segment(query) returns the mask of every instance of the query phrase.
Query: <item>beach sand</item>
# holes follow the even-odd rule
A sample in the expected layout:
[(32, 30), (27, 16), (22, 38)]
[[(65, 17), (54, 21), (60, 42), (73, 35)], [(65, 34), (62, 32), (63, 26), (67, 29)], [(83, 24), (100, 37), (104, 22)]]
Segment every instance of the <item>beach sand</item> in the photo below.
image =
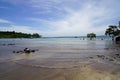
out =
[[(59, 64), (57, 62), (56, 64), (53, 68), (53, 66), (48, 67), (44, 66), (43, 67), (39, 66), (34, 66), (26, 64), (21, 64), (14, 62), (16, 61), (11, 61), (7, 60), (9, 61), (5, 60), (7, 61), (1, 61), (0, 66), (0, 80), (120, 80), (120, 72), (118, 64), (117, 67), (114, 66), (110, 64), (110, 65), (106, 63), (102, 62), (99, 62), (95, 60), (86, 61), (82, 61), (80, 64), (80, 61), (78, 66), (74, 66), (70, 67), (69, 68), (69, 63), (67, 64), (61, 62), (62, 67), (54, 67), (60, 64), (60, 61)], [(65, 64), (66, 66), (63, 65)], [(66, 67), (67, 65), (68, 67)]]

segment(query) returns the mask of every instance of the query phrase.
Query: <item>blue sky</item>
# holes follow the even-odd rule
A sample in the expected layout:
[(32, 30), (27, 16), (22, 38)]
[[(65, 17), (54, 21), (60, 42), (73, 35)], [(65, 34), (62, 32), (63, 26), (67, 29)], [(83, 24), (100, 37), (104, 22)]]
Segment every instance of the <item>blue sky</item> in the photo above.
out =
[(14, 31), (28, 33), (38, 33), (44, 36), (83, 36), (87, 34), (88, 33), (93, 32), (97, 34), (98, 35), (104, 35), (105, 30), (107, 27), (109, 25), (114, 24), (112, 25), (117, 25), (119, 20), (120, 20), (120, 0), (0, 0), (0, 30), (5, 31)]

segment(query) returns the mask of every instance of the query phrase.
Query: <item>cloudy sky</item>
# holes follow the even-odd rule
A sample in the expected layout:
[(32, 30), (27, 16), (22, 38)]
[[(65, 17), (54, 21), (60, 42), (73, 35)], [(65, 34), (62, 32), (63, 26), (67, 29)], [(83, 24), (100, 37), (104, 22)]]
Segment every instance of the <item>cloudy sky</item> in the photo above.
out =
[(107, 27), (109, 25), (114, 24), (112, 25), (117, 25), (119, 20), (120, 20), (120, 0), (0, 0), (0, 31), (14, 31), (28, 33), (38, 33), (44, 36), (84, 36), (88, 33), (93, 32), (97, 34), (98, 35), (104, 35), (105, 30)]

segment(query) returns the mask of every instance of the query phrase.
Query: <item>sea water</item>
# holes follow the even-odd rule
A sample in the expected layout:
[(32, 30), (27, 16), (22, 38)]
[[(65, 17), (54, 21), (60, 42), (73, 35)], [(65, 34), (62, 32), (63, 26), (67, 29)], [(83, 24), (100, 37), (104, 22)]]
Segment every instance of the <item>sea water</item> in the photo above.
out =
[[(120, 45), (115, 43), (115, 42), (110, 39), (112, 38), (106, 37), (98, 37), (92, 40), (89, 39), (85, 37), (71, 38), (58, 38), (54, 37), (52, 38), (48, 38), (44, 37), (46, 38), (28, 39), (23, 38), (21, 39), (0, 39), (0, 61), (3, 62), (10, 61), (14, 61), (17, 63), (29, 65), (33, 66), (54, 67), (71, 67), (78, 64), (79, 60), (83, 60), (89, 58), (87, 57), (98, 55), (98, 54), (103, 55), (107, 55), (113, 53), (119, 53), (120, 49)], [(24, 53), (13, 53), (15, 50), (15, 52), (20, 51), (24, 51), (25, 48), (28, 48), (32, 50), (38, 50), (33, 53), (28, 54)], [(56, 65), (56, 63), (59, 63), (59, 65)], [(11, 44), (13, 45), (10, 45)]]

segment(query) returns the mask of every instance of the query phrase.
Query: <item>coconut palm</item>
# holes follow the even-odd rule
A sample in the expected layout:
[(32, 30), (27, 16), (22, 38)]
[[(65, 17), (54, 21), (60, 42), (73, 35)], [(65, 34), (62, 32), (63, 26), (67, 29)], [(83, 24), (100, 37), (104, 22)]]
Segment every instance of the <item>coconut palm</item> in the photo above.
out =
[(93, 38), (96, 38), (96, 34), (94, 33), (88, 33), (87, 35), (88, 39), (89, 37), (91, 41)]

